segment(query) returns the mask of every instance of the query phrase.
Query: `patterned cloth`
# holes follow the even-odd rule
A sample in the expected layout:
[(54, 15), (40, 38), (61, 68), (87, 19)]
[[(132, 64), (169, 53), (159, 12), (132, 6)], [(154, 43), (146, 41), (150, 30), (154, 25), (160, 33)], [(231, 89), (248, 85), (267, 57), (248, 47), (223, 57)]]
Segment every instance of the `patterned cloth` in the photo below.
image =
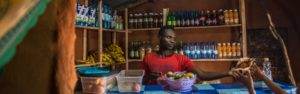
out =
[[(182, 93), (165, 90), (159, 85), (146, 85), (142, 88), (141, 92), (137, 93), (121, 93), (124, 94), (248, 94), (248, 91), (246, 87), (240, 83), (232, 83), (230, 84), (194, 84), (193, 89), (192, 91), (188, 92), (180, 92)], [(255, 82), (255, 86), (256, 94), (272, 94), (272, 91), (261, 81), (257, 81), (259, 82)], [(279, 86), (285, 90), (288, 94), (296, 94), (296, 89), (298, 89), (290, 84), (289, 84), (282, 82), (276, 82)], [(118, 89), (119, 88), (115, 87), (109, 90), (108, 90), (107, 94), (119, 94)]]

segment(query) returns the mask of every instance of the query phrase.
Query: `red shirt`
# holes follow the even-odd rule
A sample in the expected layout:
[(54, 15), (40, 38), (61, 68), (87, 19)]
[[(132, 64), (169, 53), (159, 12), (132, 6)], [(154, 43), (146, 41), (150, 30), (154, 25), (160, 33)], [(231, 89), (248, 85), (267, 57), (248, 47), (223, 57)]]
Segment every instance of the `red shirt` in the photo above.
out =
[[(177, 54), (173, 54), (169, 56), (165, 57), (160, 57), (158, 54), (154, 53), (150, 53), (145, 56), (143, 61), (141, 65), (142, 67), (145, 71), (146, 72), (145, 77), (147, 80), (147, 75), (152, 72), (157, 73), (166, 73), (170, 71), (174, 72), (179, 71), (191, 71), (193, 65), (190, 59), (184, 55)], [(148, 83), (156, 83), (156, 81), (153, 82), (153, 80), (157, 80), (155, 79), (150, 79), (151, 81), (145, 82)]]

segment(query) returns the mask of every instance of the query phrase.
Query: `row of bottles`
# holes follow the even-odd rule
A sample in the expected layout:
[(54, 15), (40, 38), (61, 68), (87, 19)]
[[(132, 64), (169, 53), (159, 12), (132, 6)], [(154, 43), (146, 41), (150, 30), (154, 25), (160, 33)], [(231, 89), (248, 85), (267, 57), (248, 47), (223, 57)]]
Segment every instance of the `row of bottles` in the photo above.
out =
[(158, 45), (157, 45), (154, 47), (153, 48), (150, 42), (151, 41), (132, 41), (131, 43), (130, 41), (129, 50), (129, 54), (128, 52), (129, 59), (143, 59), (144, 57), (147, 53), (151, 53), (153, 51), (158, 51), (159, 49)]
[(179, 47), (178, 45), (176, 50), (175, 48), (175, 53), (183, 54), (187, 56), (192, 59), (210, 59), (227, 58), (236, 58), (241, 57), (241, 44), (239, 43), (234, 42), (232, 43), (225, 43), (207, 42), (195, 42), (183, 43), (181, 42)]
[(218, 10), (211, 10), (213, 11), (208, 10), (204, 11), (205, 10), (199, 11), (170, 11), (167, 17), (167, 26), (180, 27), (199, 26), (209, 26), (222, 25), (239, 24), (239, 13), (237, 9), (231, 10), (226, 10), (220, 9)]
[(116, 10), (112, 10), (112, 8), (107, 4), (103, 4), (102, 11), (102, 25), (104, 29), (115, 29), (120, 30), (124, 29), (123, 19), (122, 17), (118, 15)]
[[(237, 42), (235, 42), (229, 43), (231, 42), (226, 43), (208, 42), (190, 42), (184, 43), (181, 41), (176, 45), (174, 49), (174, 53), (176, 53), (188, 56), (191, 59), (212, 59), (231, 58), (237, 58), (241, 57), (241, 44)], [(129, 51), (128, 55), (130, 59), (143, 59), (145, 55), (145, 54), (150, 53), (153, 51), (157, 51), (159, 50), (159, 46), (157, 45), (153, 46), (149, 41), (131, 41), (129, 47)]]
[[(96, 1), (95, 3), (94, 0), (91, 0), (88, 5), (84, 5), (79, 3), (77, 3), (76, 8), (76, 25), (79, 26), (86, 26), (95, 27), (99, 27), (99, 22), (98, 17), (99, 9)], [(104, 29), (116, 29), (121, 30), (124, 28), (123, 19), (122, 17), (118, 15), (116, 10), (113, 11), (111, 7), (107, 4), (103, 4), (102, 11), (102, 25)]]
[(97, 7), (98, 6), (93, 4), (87, 5), (85, 5), (78, 3), (76, 5), (76, 15), (75, 22), (77, 23), (74, 23), (78, 26), (86, 26), (95, 27), (99, 27), (98, 17), (96, 13), (99, 11)]
[(163, 24), (163, 13), (161, 12), (141, 12), (137, 13), (131, 12), (129, 14), (128, 21), (128, 25), (129, 29), (147, 28), (157, 28), (162, 26)]

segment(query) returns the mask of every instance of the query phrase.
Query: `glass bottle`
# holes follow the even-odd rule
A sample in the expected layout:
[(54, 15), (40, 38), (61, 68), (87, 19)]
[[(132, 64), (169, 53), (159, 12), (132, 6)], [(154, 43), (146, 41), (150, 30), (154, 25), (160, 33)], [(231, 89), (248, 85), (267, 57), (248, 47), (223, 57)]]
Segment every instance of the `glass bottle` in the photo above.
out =
[(134, 24), (133, 26), (134, 21), (133, 14), (131, 13), (129, 13), (129, 16), (128, 21), (129, 19), (128, 23), (129, 21), (128, 25), (129, 29), (133, 29)]
[(219, 9), (218, 12), (218, 25), (224, 25), (225, 24), (224, 17), (224, 13), (222, 9)]
[(222, 43), (223, 56), (223, 58), (227, 58), (228, 54), (227, 56), (227, 48), (226, 43)]
[(236, 48), (237, 53), (237, 57), (241, 57), (241, 44), (239, 43), (237, 43)]
[(229, 15), (229, 24), (234, 24), (234, 15), (233, 10), (229, 10), (228, 17)]
[(232, 43), (231, 52), (232, 50), (232, 57), (234, 57), (234, 59), (237, 55), (236, 47), (236, 43), (234, 43), (236, 42)]
[(154, 19), (153, 15), (154, 16), (153, 12), (150, 12), (148, 16), (148, 23), (149, 27), (147, 28), (153, 28), (153, 17)]
[(227, 45), (226, 49), (227, 53), (227, 57), (231, 58), (232, 56), (231, 47), (231, 43), (227, 43), (226, 47)]
[(237, 9), (234, 9), (233, 15), (234, 13), (233, 17), (234, 21), (234, 24), (239, 24), (239, 14)]
[(219, 58), (223, 58), (223, 51), (222, 44), (220, 43), (217, 44), (218, 56)]
[(224, 13), (224, 17), (225, 23), (226, 25), (230, 24), (229, 14), (228, 10), (226, 10), (222, 13)]
[(148, 13), (146, 12), (144, 12), (143, 19), (143, 23), (142, 27), (144, 28), (148, 28)]
[(200, 16), (199, 22), (201, 26), (205, 26), (206, 24), (206, 19), (205, 12), (203, 11), (201, 11)]

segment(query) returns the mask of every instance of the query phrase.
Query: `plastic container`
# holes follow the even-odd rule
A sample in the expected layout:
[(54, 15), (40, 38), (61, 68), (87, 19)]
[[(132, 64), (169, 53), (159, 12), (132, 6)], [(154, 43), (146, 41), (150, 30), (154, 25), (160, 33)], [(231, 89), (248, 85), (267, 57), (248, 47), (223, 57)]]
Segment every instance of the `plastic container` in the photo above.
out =
[(116, 76), (117, 80), (118, 88), (119, 92), (140, 92), (142, 87), (142, 82), (144, 74), (144, 70), (123, 70)]
[(106, 79), (103, 77), (81, 77), (81, 81), (82, 85), (83, 93), (87, 93), (100, 94), (104, 94), (106, 89)]

